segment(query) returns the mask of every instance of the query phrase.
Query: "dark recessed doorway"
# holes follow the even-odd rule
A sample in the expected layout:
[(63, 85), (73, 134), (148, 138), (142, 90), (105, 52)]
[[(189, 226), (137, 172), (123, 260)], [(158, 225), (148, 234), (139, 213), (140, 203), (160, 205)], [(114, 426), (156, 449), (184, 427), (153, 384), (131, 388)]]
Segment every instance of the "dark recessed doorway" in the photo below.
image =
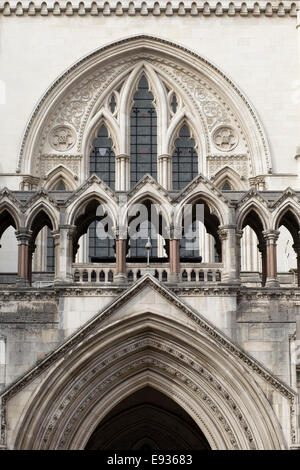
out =
[(92, 450), (133, 450), (144, 451), (167, 450), (209, 450), (210, 447), (205, 437), (193, 419), (175, 402), (160, 392), (150, 387), (145, 387), (126, 398), (113, 409), (108, 414), (97, 427), (91, 436), (85, 449)]

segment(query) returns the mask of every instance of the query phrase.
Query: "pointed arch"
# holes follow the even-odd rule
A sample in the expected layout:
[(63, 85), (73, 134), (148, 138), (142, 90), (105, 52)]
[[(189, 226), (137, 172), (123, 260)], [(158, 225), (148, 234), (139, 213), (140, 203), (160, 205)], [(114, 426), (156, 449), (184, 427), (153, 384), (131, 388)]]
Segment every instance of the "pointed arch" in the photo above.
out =
[(10, 226), (12, 226), (15, 230), (19, 230), (21, 223), (20, 219), (20, 215), (17, 210), (10, 202), (6, 200), (2, 200), (0, 203), (0, 237), (1, 237), (5, 230)]
[(198, 144), (193, 137), (193, 134), (191, 128), (188, 124), (185, 118), (177, 127), (176, 132), (173, 133), (171, 146), (172, 146), (171, 154), (172, 156), (172, 187), (176, 190), (181, 190), (191, 182), (199, 173), (199, 155), (197, 151)]
[[(26, 413), (19, 424), (15, 447), (19, 449), (83, 449), (98, 423), (121, 401), (147, 384), (171, 398), (188, 413), (202, 431), (213, 449), (273, 449), (286, 448), (286, 443), (280, 426), (269, 402), (247, 367), (238, 362), (229, 348), (226, 355), (214, 337), (209, 338), (208, 333), (199, 335), (198, 331), (192, 328), (193, 320), (172, 317), (169, 311), (157, 313), (154, 308), (149, 311), (142, 310), (103, 327), (85, 337), (84, 330), (80, 332), (80, 344), (74, 339), (69, 353), (52, 365), (51, 369), (44, 378), (37, 383), (26, 406)], [(48, 416), (39, 411), (46, 407)], [(243, 387), (243, 397), (237, 392)], [(74, 376), (78, 385), (74, 389)]]
[(92, 118), (89, 122), (86, 129), (83, 139), (83, 155), (86, 157), (84, 161), (84, 174), (86, 178), (89, 174), (89, 159), (88, 157), (93, 147), (92, 143), (95, 138), (97, 138), (98, 130), (103, 126), (107, 129), (109, 138), (112, 140), (112, 148), (116, 156), (123, 152), (121, 152), (121, 141), (120, 136), (121, 130), (116, 118), (103, 107), (92, 117)]
[(237, 217), (236, 221), (237, 225), (237, 230), (242, 230), (245, 225), (246, 218), (248, 218), (247, 222), (251, 222), (251, 218), (250, 216), (251, 212), (256, 216), (253, 220), (253, 227), (250, 227), (256, 232), (258, 232), (258, 227), (254, 227), (255, 219), (260, 225), (261, 223), (262, 230), (267, 230), (272, 227), (270, 227), (270, 216), (268, 211), (264, 205), (257, 199), (252, 198), (240, 206), (237, 211)]
[(227, 181), (231, 187), (232, 190), (245, 190), (246, 188), (245, 182), (244, 182), (240, 176), (235, 170), (228, 166), (225, 166), (212, 176), (211, 179), (212, 179), (214, 184), (218, 189), (222, 190), (223, 185), (224, 185)]
[[(197, 115), (205, 136), (205, 156), (211, 152), (214, 146), (210, 130), (202, 103), (214, 102), (226, 120), (231, 114), (239, 125), (234, 131), (239, 135), (239, 152), (244, 152), (243, 142), (247, 143), (250, 152), (249, 163), (249, 175), (267, 174), (271, 168), (270, 154), (266, 137), (263, 128), (255, 111), (236, 84), (213, 64), (197, 54), (183, 47), (165, 40), (145, 35), (139, 35), (113, 43), (98, 50), (82, 59), (68, 70), (49, 88), (36, 107), (28, 123), (21, 146), (18, 170), (35, 176), (39, 167), (35, 159), (50, 152), (49, 132), (57, 125), (57, 112), (66, 113), (72, 108), (74, 97), (74, 89), (81, 93), (84, 99), (73, 123), (73, 116), (68, 118), (68, 130), (73, 146), (79, 154), (83, 154), (83, 142), (90, 116), (93, 115), (101, 97), (111, 92), (111, 85), (130, 72), (132, 76), (122, 89), (121, 94), (132, 89), (129, 82), (135, 79), (137, 67), (152, 67), (159, 70), (159, 76), (175, 84), (174, 89), (181, 89)], [(121, 153), (128, 155), (128, 142), (125, 142)], [(122, 135), (125, 128), (121, 115), (120, 129)], [(198, 86), (203, 77), (207, 87), (202, 88)], [(155, 81), (154, 79), (152, 85), (154, 96)], [(212, 97), (209, 90), (213, 90)], [(226, 109), (230, 109), (228, 116)]]
[[(35, 232), (38, 226), (40, 228), (36, 233), (44, 226), (43, 222), (46, 217), (47, 221), (47, 225), (50, 223), (49, 229), (54, 230), (58, 230), (58, 223), (59, 225), (58, 215), (49, 202), (45, 199), (41, 199), (35, 204), (31, 206), (27, 213), (25, 220), (25, 226), (28, 230), (33, 231), (34, 227), (34, 223), (36, 223), (36, 227)], [(39, 221), (39, 216), (43, 213), (43, 217)], [(41, 223), (43, 225), (40, 227)]]
[(300, 236), (299, 231), (300, 233), (300, 227), (299, 204), (292, 199), (286, 199), (278, 208), (273, 215), (273, 224), (276, 231), (282, 224), (288, 229), (292, 236), (295, 243), (299, 243)]
[(48, 190), (55, 190), (57, 185), (61, 181), (63, 181), (67, 190), (75, 190), (78, 184), (77, 182), (78, 178), (71, 170), (64, 165), (60, 164), (54, 168), (49, 171), (46, 176), (46, 180), (45, 189)]

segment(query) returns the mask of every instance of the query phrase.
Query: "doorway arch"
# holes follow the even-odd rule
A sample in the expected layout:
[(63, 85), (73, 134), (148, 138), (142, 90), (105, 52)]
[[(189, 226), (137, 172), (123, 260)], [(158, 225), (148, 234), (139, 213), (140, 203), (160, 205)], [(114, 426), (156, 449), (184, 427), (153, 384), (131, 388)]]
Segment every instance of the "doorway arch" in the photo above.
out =
[(146, 386), (126, 398), (107, 414), (94, 431), (86, 446), (87, 450), (193, 450), (210, 450), (207, 440), (199, 428), (191, 418), (179, 405), (164, 394), (151, 387)]

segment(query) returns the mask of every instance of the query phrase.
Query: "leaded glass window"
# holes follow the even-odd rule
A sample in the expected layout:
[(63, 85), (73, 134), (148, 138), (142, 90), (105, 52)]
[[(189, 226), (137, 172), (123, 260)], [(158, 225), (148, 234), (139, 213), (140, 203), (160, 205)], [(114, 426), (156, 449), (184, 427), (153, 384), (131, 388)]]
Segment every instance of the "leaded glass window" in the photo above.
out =
[(172, 160), (172, 169), (173, 185), (173, 189), (178, 190), (182, 189), (194, 178), (198, 175), (198, 157), (197, 153), (194, 148), (195, 146), (195, 141), (191, 138), (189, 129), (187, 125), (184, 125), (181, 129), (179, 133), (179, 137), (175, 141), (175, 149), (173, 153)]
[(97, 232), (97, 227), (98, 221), (95, 221), (90, 224), (88, 231), (89, 245), (89, 262), (94, 261), (98, 261), (93, 258), (115, 258), (115, 243), (114, 239), (108, 238), (99, 238)]
[(95, 174), (100, 178), (109, 186), (113, 189), (115, 188), (115, 155), (112, 149), (112, 141), (109, 137), (106, 127), (102, 125), (99, 130), (96, 138), (93, 142), (93, 148), (90, 155), (90, 175)]
[(140, 233), (141, 238), (130, 238), (130, 258), (143, 258), (143, 259), (147, 257), (147, 253), (146, 244), (149, 236), (151, 243), (152, 247), (150, 250), (150, 257), (153, 258), (157, 257), (158, 237), (155, 228), (152, 226), (150, 221), (146, 220), (140, 224), (137, 228), (137, 232)]
[(138, 85), (138, 89), (134, 96), (134, 102), (130, 116), (130, 161), (131, 187), (135, 184), (147, 173), (151, 174), (156, 180), (157, 176), (157, 118), (156, 111), (153, 104), (154, 97), (149, 90), (149, 86), (146, 78), (143, 74)]

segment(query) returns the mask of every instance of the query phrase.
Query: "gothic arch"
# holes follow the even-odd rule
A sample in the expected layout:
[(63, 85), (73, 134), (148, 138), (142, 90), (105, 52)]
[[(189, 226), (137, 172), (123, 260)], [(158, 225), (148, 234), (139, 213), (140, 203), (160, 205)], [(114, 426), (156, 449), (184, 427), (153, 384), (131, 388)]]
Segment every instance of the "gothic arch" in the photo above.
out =
[(250, 200), (240, 206), (237, 211), (236, 216), (236, 220), (237, 230), (243, 230), (243, 223), (245, 219), (249, 214), (252, 210), (256, 214), (258, 219), (261, 223), (263, 227), (263, 230), (267, 230), (271, 228), (270, 225), (270, 214), (262, 202), (254, 198), (254, 199), (251, 198)]
[[(85, 140), (89, 119), (95, 112), (95, 106), (99, 104), (102, 95), (106, 97), (114, 82), (142, 61), (162, 77), (167, 76), (176, 91), (181, 90), (188, 104), (201, 123), (205, 137), (205, 157), (216, 150), (220, 136), (215, 140), (214, 131), (227, 127), (232, 134), (236, 152), (246, 155), (249, 176), (271, 172), (271, 164), (267, 140), (258, 117), (253, 108), (241, 91), (225, 74), (207, 60), (179, 45), (157, 38), (145, 35), (138, 35), (100, 48), (79, 61), (58, 78), (41, 99), (30, 119), (22, 140), (18, 165), (18, 171), (42, 177), (43, 158), (50, 153), (57, 159), (62, 161), (67, 158), (83, 158), (84, 149), (82, 145)], [(230, 149), (220, 149), (227, 156)]]
[(120, 134), (120, 129), (118, 124), (116, 120), (107, 110), (102, 108), (101, 110), (96, 113), (87, 125), (86, 132), (83, 138), (83, 153), (86, 157), (84, 160), (84, 177), (87, 178), (89, 174), (89, 158), (90, 152), (92, 148), (92, 140), (97, 137), (97, 132), (102, 125), (104, 125), (108, 132), (109, 137), (112, 141), (113, 145), (112, 146), (116, 156), (120, 154), (120, 140), (118, 137)]
[[(15, 230), (19, 230), (21, 224), (20, 221), (20, 214), (19, 214), (17, 209), (8, 201), (4, 200), (0, 202), (0, 237), (4, 231), (8, 228), (8, 223), (13, 222)], [(10, 220), (4, 221), (3, 217), (6, 212)]]
[(295, 220), (291, 222), (292, 227), (294, 231), (299, 232), (300, 228), (299, 205), (299, 203), (298, 203), (292, 199), (287, 199), (284, 203), (279, 206), (273, 215), (273, 223), (275, 230), (279, 230), (278, 229), (282, 220), (285, 216), (286, 214), (290, 213), (294, 219)]
[(59, 222), (58, 218), (59, 216), (55, 212), (48, 201), (46, 200), (41, 200), (34, 205), (30, 207), (30, 211), (28, 211), (28, 214), (25, 220), (25, 225), (29, 231), (33, 229), (34, 220), (38, 218), (39, 214), (43, 212), (49, 219), (51, 223), (52, 227), (52, 230), (58, 230), (58, 226)]
[(55, 190), (56, 185), (61, 181), (63, 181), (65, 185), (67, 190), (75, 190), (77, 186), (77, 178), (71, 170), (65, 166), (61, 164), (49, 171), (46, 176), (47, 179), (45, 185), (45, 189), (50, 190)]
[(117, 217), (117, 213), (116, 209), (113, 204), (96, 191), (91, 191), (86, 194), (82, 195), (72, 206), (69, 212), (67, 220), (70, 225), (74, 225), (77, 218), (82, 214), (83, 214), (85, 209), (88, 204), (94, 201), (98, 202), (103, 208), (105, 213), (111, 218), (114, 227), (116, 227), (118, 218)]
[(227, 182), (232, 186), (232, 190), (243, 190), (247, 189), (245, 184), (238, 173), (230, 167), (227, 166), (217, 171), (217, 173), (211, 177), (215, 186), (219, 188), (221, 190), (223, 185)]
[[(19, 430), (16, 442), (16, 449), (83, 449), (92, 432), (109, 411), (127, 396), (143, 387), (148, 385), (169, 396), (187, 412), (201, 429), (213, 449), (274, 449), (285, 446), (283, 436), (270, 405), (254, 380), (245, 370), (241, 370), (227, 354), (222, 353), (213, 343), (191, 331), (186, 325), (161, 315), (143, 311), (134, 317), (123, 320), (84, 341), (69, 355), (52, 370), (37, 388), (29, 401), (25, 417), (18, 426)], [(242, 387), (244, 391), (243, 397), (237, 392)]]

